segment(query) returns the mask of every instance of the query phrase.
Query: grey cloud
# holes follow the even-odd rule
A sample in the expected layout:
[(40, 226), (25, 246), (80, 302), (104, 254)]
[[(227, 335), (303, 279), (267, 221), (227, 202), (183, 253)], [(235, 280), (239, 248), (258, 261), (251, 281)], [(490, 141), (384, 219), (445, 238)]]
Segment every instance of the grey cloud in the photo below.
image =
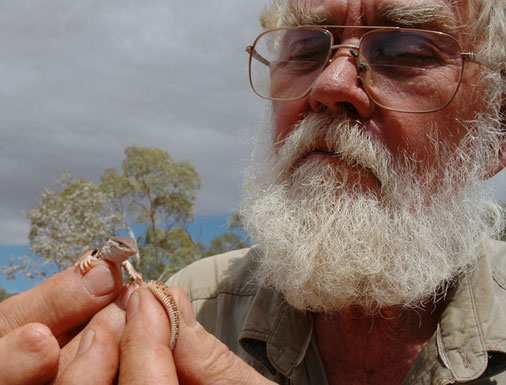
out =
[(256, 127), (263, 111), (263, 103), (250, 94), (246, 76), (247, 58), (244, 48), (258, 32), (257, 16), (266, 1), (223, 0), (212, 2), (201, 0), (183, 3), (172, 0), (120, 1), (104, 0), (84, 0), (79, 2), (18, 0), (0, 2), (0, 42), (5, 52), (0, 65), (0, 165), (0, 212), (2, 219), (0, 227), (0, 243), (25, 243), (28, 229), (24, 213), (37, 202), (43, 186), (54, 186), (56, 178), (66, 169), (78, 176), (97, 179), (105, 167), (119, 167), (125, 146), (135, 144), (166, 148), (176, 159), (193, 161), (203, 180), (197, 208), (200, 214), (230, 212), (238, 203), (241, 173), (249, 153), (247, 138)]

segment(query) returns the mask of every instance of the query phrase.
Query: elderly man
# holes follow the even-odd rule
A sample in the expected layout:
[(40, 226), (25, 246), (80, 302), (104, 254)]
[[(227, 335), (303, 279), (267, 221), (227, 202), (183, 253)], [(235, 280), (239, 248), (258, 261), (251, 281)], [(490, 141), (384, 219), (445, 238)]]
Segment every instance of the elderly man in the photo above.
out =
[(392, 0), (298, 0), (274, 2), (262, 18), (265, 30), (249, 48), (251, 88), (260, 96), (272, 100), (272, 133), (261, 139), (246, 184), (243, 210), (244, 224), (256, 246), (197, 262), (174, 277), (169, 284), (187, 288), (200, 323), (264, 376), (280, 384), (441, 384), (462, 382), (506, 384), (506, 326), (505, 244), (488, 239), (495, 237), (502, 224), (502, 211), (483, 190), (482, 181), (502, 168), (506, 162), (503, 111), (506, 61), (506, 2), (501, 1)]
[[(246, 184), (242, 212), (246, 229), (256, 246), (199, 261), (173, 276), (168, 285), (184, 287), (190, 298), (180, 289), (172, 288), (182, 319), (174, 352), (168, 349), (169, 326), (163, 310), (146, 288), (138, 290), (129, 298), (125, 316), (122, 309), (128, 298), (104, 308), (119, 292), (117, 268), (101, 264), (82, 277), (74, 271), (66, 271), (32, 291), (0, 304), (0, 382), (7, 385), (45, 383), (57, 376), (56, 384), (113, 384), (119, 364), (120, 385), (217, 384), (264, 385), (268, 384), (369, 385), (474, 383), (479, 384), (506, 384), (506, 245), (494, 240), (503, 225), (503, 213), (483, 189), (481, 182), (506, 166), (504, 99), (506, 63), (506, 3), (502, 0), (275, 0), (262, 19), (265, 30), (249, 48), (251, 88), (260, 96), (272, 101), (272, 130), (260, 138)], [(25, 364), (19, 366), (8, 365), (8, 357)], [(87, 322), (84, 332), (75, 334)]]

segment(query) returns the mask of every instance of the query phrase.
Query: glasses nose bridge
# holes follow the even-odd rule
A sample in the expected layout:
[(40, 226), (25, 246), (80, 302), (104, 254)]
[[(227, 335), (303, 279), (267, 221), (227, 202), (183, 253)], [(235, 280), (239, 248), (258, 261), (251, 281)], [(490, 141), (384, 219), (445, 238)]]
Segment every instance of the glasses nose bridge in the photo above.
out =
[[(345, 44), (334, 44), (336, 45), (331, 45), (330, 50), (330, 52), (328, 64), (332, 63), (335, 60), (336, 56), (334, 52), (341, 49), (346, 49), (350, 50), (348, 51), (350, 56), (355, 58), (359, 56), (359, 49), (360, 49), (359, 45)], [(340, 56), (342, 55), (338, 55), (338, 57)]]

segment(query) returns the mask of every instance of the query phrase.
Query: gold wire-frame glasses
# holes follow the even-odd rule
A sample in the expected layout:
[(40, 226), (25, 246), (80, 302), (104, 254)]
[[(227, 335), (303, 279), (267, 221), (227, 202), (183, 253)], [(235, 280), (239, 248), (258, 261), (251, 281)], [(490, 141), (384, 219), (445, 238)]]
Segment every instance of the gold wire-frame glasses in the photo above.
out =
[[(258, 35), (254, 42), (245, 49), (249, 55), (249, 81), (252, 89), (259, 97), (270, 100), (289, 101), (298, 100), (308, 95), (319, 76), (334, 59), (334, 51), (347, 49), (357, 70), (357, 78), (372, 101), (382, 108), (393, 111), (411, 113), (427, 113), (442, 110), (450, 104), (457, 93), (461, 83), (466, 61), (480, 63), (474, 52), (462, 52), (459, 42), (452, 36), (443, 32), (410, 28), (374, 26), (304, 25), (296, 27), (285, 27), (267, 30)], [(346, 44), (335, 44), (335, 35), (330, 30), (351, 29), (367, 30), (361, 37), (358, 45)]]

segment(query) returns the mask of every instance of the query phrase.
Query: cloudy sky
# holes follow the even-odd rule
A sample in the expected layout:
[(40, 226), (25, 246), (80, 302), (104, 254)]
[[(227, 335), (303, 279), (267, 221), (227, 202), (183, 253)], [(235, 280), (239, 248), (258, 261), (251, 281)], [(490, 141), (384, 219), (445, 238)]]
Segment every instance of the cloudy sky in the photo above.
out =
[[(120, 166), (125, 147), (132, 145), (156, 146), (167, 150), (175, 159), (192, 161), (203, 179), (197, 206), (198, 216), (225, 216), (238, 206), (241, 176), (247, 161), (254, 132), (265, 126), (265, 104), (251, 93), (247, 81), (247, 56), (243, 48), (258, 34), (257, 16), (268, 0), (222, 0), (216, 1), (134, 0), (0, 0), (0, 42), (2, 49), (0, 64), (0, 246), (26, 244), (28, 225), (25, 212), (35, 205), (43, 188), (53, 186), (57, 177), (67, 170), (76, 176), (97, 180), (104, 168)], [(506, 200), (506, 174), (502, 173), (494, 182), (500, 198)]]
[(74, 2), (63, 0), (0, 0), (0, 42), (3, 54), (0, 63), (0, 244), (26, 244), (28, 227), (25, 212), (35, 205), (43, 187), (54, 186), (56, 178), (66, 170), (77, 176), (97, 180), (104, 168), (120, 166), (125, 147), (132, 145), (156, 146), (165, 149), (177, 160), (191, 160), (203, 179), (197, 210), (198, 215), (224, 215), (236, 208), (239, 197), (241, 173), (248, 158), (250, 143), (256, 129), (264, 125), (265, 104), (251, 93), (247, 81), (247, 55), (244, 49), (258, 33), (258, 14), (268, 0), (195, 0), (188, 2), (169, 0), (81, 0)]

